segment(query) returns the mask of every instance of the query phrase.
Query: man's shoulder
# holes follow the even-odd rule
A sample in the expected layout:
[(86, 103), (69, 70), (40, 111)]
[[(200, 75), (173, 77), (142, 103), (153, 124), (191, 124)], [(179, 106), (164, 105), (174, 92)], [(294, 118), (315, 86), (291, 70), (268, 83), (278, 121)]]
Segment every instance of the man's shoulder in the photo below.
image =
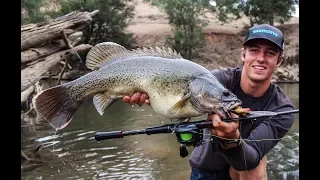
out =
[(242, 68), (238, 67), (219, 67), (210, 71), (213, 73), (218, 73), (216, 72), (229, 74), (232, 75), (230, 74), (241, 72)]
[(226, 79), (230, 78), (233, 79), (235, 77), (239, 76), (241, 73), (242, 68), (236, 67), (221, 67), (211, 70), (212, 74), (219, 78), (220, 80), (220, 78), (225, 79), (226, 77)]
[(241, 76), (241, 72), (242, 68), (236, 67), (220, 67), (211, 71), (214, 76), (224, 85), (229, 89), (233, 87), (235, 83), (239, 81)]
[(283, 91), (281, 87), (276, 84), (271, 84), (274, 86), (273, 91), (274, 96), (272, 97), (274, 97), (274, 101), (276, 101), (278, 105), (288, 105), (293, 107), (293, 104), (290, 97)]

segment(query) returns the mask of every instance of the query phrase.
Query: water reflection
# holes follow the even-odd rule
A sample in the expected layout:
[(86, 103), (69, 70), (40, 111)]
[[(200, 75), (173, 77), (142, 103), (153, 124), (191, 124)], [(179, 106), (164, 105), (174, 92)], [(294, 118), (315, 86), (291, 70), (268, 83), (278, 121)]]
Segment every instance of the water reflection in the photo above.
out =
[[(268, 177), (271, 179), (295, 180), (299, 180), (299, 178), (299, 113), (295, 114), (296, 118), (295, 122), (294, 122), (293, 126), (284, 138), (267, 154), (268, 160), (268, 164), (267, 168), (268, 172)], [(289, 95), (296, 109), (299, 109), (299, 84), (280, 84), (279, 86)]]
[[(100, 131), (127, 130), (143, 129), (147, 127), (171, 123), (169, 120), (161, 118), (154, 114), (152, 110), (149, 106), (145, 105), (141, 107), (135, 106), (133, 107), (120, 101), (109, 107), (103, 116), (99, 115), (92, 104), (92, 100), (87, 100), (80, 108), (68, 127), (60, 131), (56, 132), (45, 122), (35, 126), (32, 131), (27, 125), (22, 128), (22, 149), (31, 149), (41, 144), (43, 149), (40, 151), (41, 159), (46, 162), (32, 169), (24, 169), (22, 172), (22, 179), (34, 179), (42, 177), (44, 179), (149, 179), (188, 179), (190, 173), (190, 169), (187, 158), (181, 158), (179, 154), (179, 145), (174, 134), (142, 135), (130, 136), (120, 139), (111, 139), (98, 143), (94, 138), (95, 132)], [(299, 150), (299, 115), (295, 114), (297, 118), (292, 129), (268, 155), (268, 179), (299, 179), (299, 160), (298, 156)], [(299, 108), (298, 90), (298, 84), (281, 84), (280, 86), (288, 93), (297, 109)], [(204, 115), (195, 119), (205, 119)], [(193, 148), (188, 148), (190, 154)]]

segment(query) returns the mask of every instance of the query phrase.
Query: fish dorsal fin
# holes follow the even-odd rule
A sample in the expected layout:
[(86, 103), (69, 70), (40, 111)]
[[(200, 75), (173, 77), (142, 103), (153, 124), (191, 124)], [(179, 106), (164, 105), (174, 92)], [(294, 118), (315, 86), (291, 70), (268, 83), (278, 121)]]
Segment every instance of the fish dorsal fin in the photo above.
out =
[(154, 56), (163, 57), (171, 59), (178, 59), (182, 58), (182, 56), (174, 50), (168, 47), (162, 47), (162, 49), (156, 46), (157, 47), (152, 47), (146, 48), (146, 47), (134, 49), (130, 51), (124, 47), (116, 43), (112, 42), (104, 42), (98, 44), (91, 48), (87, 55), (86, 60), (86, 67), (92, 70), (98, 69), (105, 64), (105, 63), (115, 59), (118, 59), (122, 57), (131, 56)]
[(111, 60), (131, 54), (131, 51), (128, 50), (124, 47), (116, 43), (112, 42), (102, 42), (104, 43), (100, 43), (91, 48), (87, 55), (86, 60), (86, 67), (92, 70), (98, 69), (105, 63)]
[(147, 48), (146, 47), (134, 49), (132, 51), (134, 54), (142, 56), (157, 56), (164, 57), (172, 59), (179, 59), (183, 57), (180, 54), (168, 47), (162, 47), (162, 49), (156, 46), (155, 47), (151, 47)]

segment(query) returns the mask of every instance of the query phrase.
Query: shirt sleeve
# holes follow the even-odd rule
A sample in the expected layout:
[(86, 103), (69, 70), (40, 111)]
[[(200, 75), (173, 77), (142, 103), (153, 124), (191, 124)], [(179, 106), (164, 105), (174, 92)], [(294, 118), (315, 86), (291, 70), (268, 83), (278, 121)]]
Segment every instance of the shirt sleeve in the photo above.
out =
[[(279, 142), (281, 138), (285, 136), (290, 129), (293, 123), (295, 118), (294, 114), (289, 114), (285, 115), (280, 115), (265, 119), (254, 129), (250, 133), (247, 139), (241, 139), (241, 143), (238, 147), (232, 148), (226, 150), (222, 150), (227, 160), (233, 168), (239, 171), (248, 170), (252, 169), (258, 166), (259, 163), (262, 158)], [(283, 101), (281, 106), (279, 106), (279, 102), (274, 103), (278, 106), (268, 110), (278, 112), (292, 110), (294, 109), (292, 103), (287, 97), (281, 101)]]
[(234, 71), (233, 73), (232, 69), (228, 68), (216, 68), (218, 69), (211, 70), (211, 72), (219, 81), (220, 82), (229, 89), (230, 89), (231, 83), (231, 79), (232, 81), (234, 74), (233, 76)]

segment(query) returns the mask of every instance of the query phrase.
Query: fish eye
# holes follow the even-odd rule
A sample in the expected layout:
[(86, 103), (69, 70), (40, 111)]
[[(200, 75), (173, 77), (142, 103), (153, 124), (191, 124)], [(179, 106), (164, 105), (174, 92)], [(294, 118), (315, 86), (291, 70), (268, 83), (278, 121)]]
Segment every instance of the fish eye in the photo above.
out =
[(223, 95), (227, 96), (230, 95), (230, 92), (226, 89), (223, 90)]

